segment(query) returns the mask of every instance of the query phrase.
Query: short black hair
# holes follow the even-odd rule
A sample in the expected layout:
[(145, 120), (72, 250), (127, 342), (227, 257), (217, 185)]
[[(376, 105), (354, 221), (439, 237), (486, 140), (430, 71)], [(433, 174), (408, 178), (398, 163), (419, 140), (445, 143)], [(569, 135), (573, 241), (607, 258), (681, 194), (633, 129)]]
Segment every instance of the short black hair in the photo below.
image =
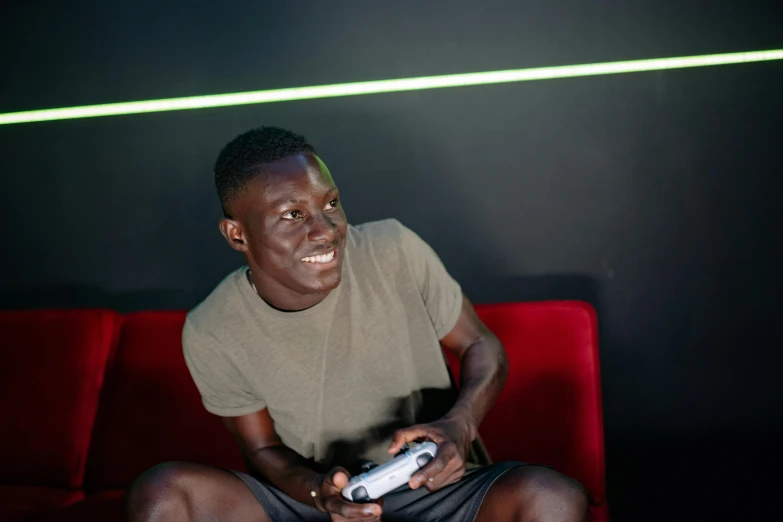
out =
[(224, 214), (230, 218), (230, 201), (241, 192), (247, 182), (259, 173), (260, 169), (263, 165), (271, 163), (302, 153), (310, 153), (317, 154), (315, 148), (302, 136), (288, 130), (272, 126), (263, 126), (243, 133), (232, 140), (221, 150), (214, 167), (215, 184)]

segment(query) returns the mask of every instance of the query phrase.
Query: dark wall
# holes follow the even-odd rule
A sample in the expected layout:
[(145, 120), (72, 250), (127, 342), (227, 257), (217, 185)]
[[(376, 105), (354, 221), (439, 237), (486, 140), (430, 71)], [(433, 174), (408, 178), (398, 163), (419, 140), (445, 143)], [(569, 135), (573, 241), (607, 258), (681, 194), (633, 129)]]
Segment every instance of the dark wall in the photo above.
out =
[[(776, 379), (783, 337), (778, 326), (781, 277), (783, 62), (764, 63), (82, 120), (1, 126), (0, 230), (2, 234), (1, 307), (10, 308), (48, 306), (107, 306), (122, 310), (193, 307), (241, 258), (226, 246), (216, 227), (220, 214), (209, 171), (220, 147), (239, 132), (263, 124), (277, 124), (304, 134), (316, 145), (339, 185), (352, 223), (395, 216), (431, 243), (474, 302), (558, 298), (585, 299), (599, 310), (611, 504), (616, 520), (656, 520), (675, 503), (687, 514), (718, 516), (744, 507), (744, 496), (759, 488), (753, 474), (727, 471), (766, 462), (783, 415), (783, 403)], [(783, 19), (774, 3), (573, 1), (561, 2), (298, 2), (227, 2), (219, 9), (210, 2), (79, 3), (7, 2), (0, 8), (0, 45), (3, 51), (0, 112), (73, 105), (486, 70), (783, 48)], [(716, 504), (715, 492), (728, 486), (742, 494)]]

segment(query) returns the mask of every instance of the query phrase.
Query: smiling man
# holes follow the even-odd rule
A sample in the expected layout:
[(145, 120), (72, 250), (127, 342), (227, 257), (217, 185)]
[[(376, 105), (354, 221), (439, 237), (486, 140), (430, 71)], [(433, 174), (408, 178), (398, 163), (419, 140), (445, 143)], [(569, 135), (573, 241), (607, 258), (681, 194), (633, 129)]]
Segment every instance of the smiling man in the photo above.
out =
[[(189, 463), (165, 463), (145, 472), (134, 484), (126, 497), (130, 521), (371, 521), (458, 521), (587, 520), (587, 499), (580, 484), (549, 469), (511, 462), (482, 466), (475, 450), (479, 425), (503, 386), (507, 370), (506, 354), (497, 338), (484, 326), (433, 250), (410, 230), (394, 219), (349, 226), (334, 180), (315, 150), (303, 137), (276, 127), (262, 127), (238, 136), (222, 150), (215, 165), (215, 181), (225, 216), (219, 227), (229, 245), (244, 255), (247, 265), (230, 274), (188, 317), (182, 334), (185, 357), (206, 409), (217, 416), (238, 442), (252, 475)], [(372, 504), (345, 502), (339, 492), (366, 461), (381, 463), (391, 458), (408, 442), (431, 440), (438, 445), (438, 455), (405, 485)], [(440, 345), (462, 359), (461, 385), (458, 394), (452, 386)]]

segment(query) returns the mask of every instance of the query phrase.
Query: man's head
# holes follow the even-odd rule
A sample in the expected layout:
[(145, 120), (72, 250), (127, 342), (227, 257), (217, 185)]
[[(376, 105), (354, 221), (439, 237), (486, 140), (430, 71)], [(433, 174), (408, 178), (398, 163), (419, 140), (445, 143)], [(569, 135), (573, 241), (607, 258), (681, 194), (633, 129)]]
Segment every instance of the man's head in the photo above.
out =
[(225, 216), (219, 227), (231, 247), (243, 253), (252, 271), (253, 280), (259, 294), (273, 306), (287, 310), (304, 309), (319, 302), (340, 283), (347, 224), (339, 199), (339, 194), (328, 170), (312, 146), (303, 137), (286, 130), (273, 127), (262, 127), (242, 134), (233, 140), (221, 151), (215, 166), (215, 182)]

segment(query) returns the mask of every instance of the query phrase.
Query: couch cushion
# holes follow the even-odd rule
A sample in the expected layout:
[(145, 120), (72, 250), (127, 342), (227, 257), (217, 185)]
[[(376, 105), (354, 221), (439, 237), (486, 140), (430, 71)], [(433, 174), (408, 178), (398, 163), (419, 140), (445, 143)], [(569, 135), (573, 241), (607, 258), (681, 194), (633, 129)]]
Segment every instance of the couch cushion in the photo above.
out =
[(239, 447), (217, 418), (205, 410), (185, 364), (181, 343), (181, 335), (185, 312), (141, 312), (127, 315), (122, 325), (117, 349), (102, 397), (87, 470), (86, 487), (91, 490), (127, 487), (141, 472), (157, 463), (174, 460), (194, 462), (243, 470), (244, 466)]
[[(604, 448), (596, 318), (593, 310), (588, 304), (579, 302), (551, 301), (547, 302), (476, 305), (477, 315), (501, 340), (507, 352), (510, 368), (508, 380), (496, 403), (482, 424), (480, 432), (493, 461), (517, 460), (546, 465), (577, 479), (589, 490), (594, 504), (602, 504), (605, 495)], [(446, 353), (457, 380), (460, 368), (454, 357)]]
[(52, 512), (42, 518), (38, 518), (35, 522), (125, 522), (125, 518), (124, 490), (107, 490), (88, 495), (85, 499), (59, 511)]
[(16, 486), (0, 485), (0, 519), (4, 522), (18, 522), (30, 520), (44, 514), (67, 506), (77, 502), (84, 498), (84, 493), (78, 490), (70, 490), (29, 486)]
[(0, 349), (3, 363), (0, 367), (0, 421), (6, 429), (0, 430), (0, 483), (70, 489), (79, 488), (82, 483), (85, 462), (100, 390), (118, 316), (114, 312), (103, 310), (36, 310), (0, 312)]

